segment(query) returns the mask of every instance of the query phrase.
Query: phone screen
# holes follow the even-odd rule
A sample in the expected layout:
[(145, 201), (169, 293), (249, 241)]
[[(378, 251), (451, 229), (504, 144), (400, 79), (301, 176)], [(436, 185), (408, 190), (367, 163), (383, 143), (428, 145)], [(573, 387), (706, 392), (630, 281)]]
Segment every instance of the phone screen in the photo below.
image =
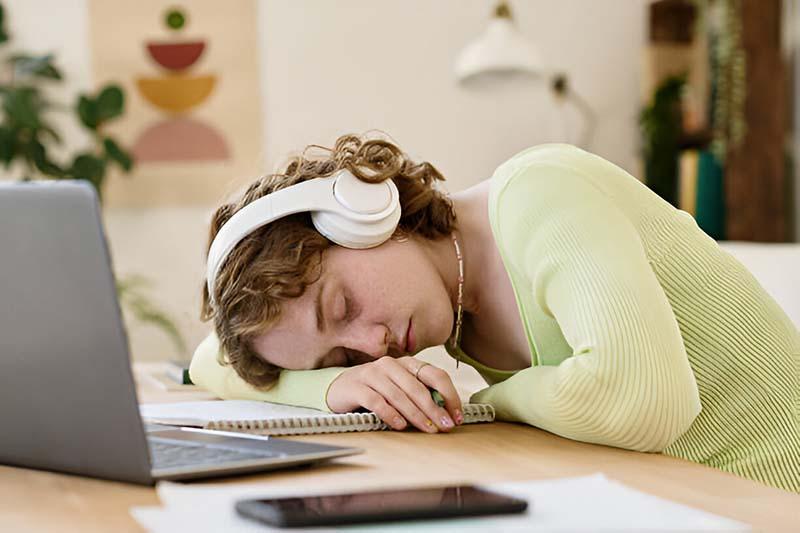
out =
[(524, 512), (527, 508), (528, 502), (472, 486), (450, 486), (433, 488), (381, 491), (279, 499), (250, 500), (238, 502), (236, 508), (240, 514), (275, 525), (287, 526), (327, 525), (396, 520), (422, 519)]

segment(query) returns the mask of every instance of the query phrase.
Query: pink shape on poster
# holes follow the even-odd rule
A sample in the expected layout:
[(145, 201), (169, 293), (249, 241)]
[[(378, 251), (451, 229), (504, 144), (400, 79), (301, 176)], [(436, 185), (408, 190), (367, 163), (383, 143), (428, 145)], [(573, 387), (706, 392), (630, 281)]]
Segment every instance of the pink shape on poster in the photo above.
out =
[(224, 160), (230, 158), (230, 152), (227, 143), (221, 134), (212, 127), (197, 120), (182, 117), (168, 119), (157, 123), (151, 126), (140, 135), (134, 146), (133, 151), (135, 158), (138, 162), (197, 161)]

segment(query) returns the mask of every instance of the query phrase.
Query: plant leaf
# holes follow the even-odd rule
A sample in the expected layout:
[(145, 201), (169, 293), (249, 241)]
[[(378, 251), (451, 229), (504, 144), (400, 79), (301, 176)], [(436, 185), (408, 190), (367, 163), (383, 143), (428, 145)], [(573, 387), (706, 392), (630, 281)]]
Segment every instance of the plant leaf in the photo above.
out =
[(11, 123), (35, 130), (41, 126), (40, 113), (43, 110), (44, 106), (36, 88), (23, 86), (24, 87), (16, 87), (7, 89), (4, 94), (3, 107), (6, 112)]
[(82, 179), (90, 182), (96, 189), (99, 195), (101, 192), (102, 181), (105, 175), (106, 169), (106, 165), (105, 160), (94, 155), (86, 153), (82, 153), (75, 158), (69, 171), (69, 174), (76, 179)]
[(92, 130), (96, 130), (99, 121), (98, 119), (97, 106), (95, 102), (84, 95), (80, 95), (77, 104), (77, 113), (82, 123), (88, 128)]
[(16, 76), (35, 76), (47, 79), (57, 80), (61, 80), (62, 76), (60, 72), (53, 63), (54, 58), (53, 54), (48, 54), (41, 56), (34, 56), (27, 54), (14, 54), (7, 60), (13, 66)]
[(5, 10), (4, 6), (0, 3), (0, 44), (9, 41), (9, 36), (6, 31), (5, 18)]
[(4, 164), (7, 169), (11, 162), (15, 158), (16, 154), (15, 145), (15, 136), (12, 130), (3, 124), (0, 128), (0, 159)]
[(66, 173), (63, 169), (53, 162), (47, 157), (46, 148), (41, 142), (35, 139), (31, 142), (30, 154), (37, 169), (45, 175), (57, 178), (65, 177)]
[(101, 90), (96, 100), (98, 121), (101, 123), (121, 115), (124, 109), (124, 95), (120, 87), (115, 85), (108, 85)]
[(116, 162), (128, 173), (133, 168), (133, 161), (130, 155), (124, 150), (110, 137), (106, 137), (103, 142), (105, 151), (107, 157)]
[(116, 281), (117, 291), (121, 299), (130, 291), (135, 291), (141, 288), (147, 288), (152, 287), (152, 282), (148, 279), (140, 275), (132, 274)]
[(168, 336), (180, 354), (186, 353), (187, 346), (180, 332), (170, 317), (149, 300), (145, 290), (153, 286), (151, 281), (139, 275), (130, 275), (116, 282), (119, 299), (122, 307), (131, 313), (135, 319), (145, 324), (151, 325), (159, 329)]

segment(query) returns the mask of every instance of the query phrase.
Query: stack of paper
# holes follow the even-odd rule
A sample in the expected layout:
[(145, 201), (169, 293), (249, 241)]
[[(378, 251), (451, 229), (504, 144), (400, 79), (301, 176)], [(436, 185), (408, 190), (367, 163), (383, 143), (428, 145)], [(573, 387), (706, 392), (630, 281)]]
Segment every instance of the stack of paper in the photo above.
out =
[[(404, 531), (412, 529), (428, 531), (599, 531), (642, 531), (646, 530), (671, 531), (750, 531), (747, 525), (637, 491), (600, 474), (583, 477), (485, 485), (489, 489), (526, 499), (530, 503), (527, 514), (508, 516), (375, 524), (336, 528), (378, 531)], [(262, 483), (191, 486), (162, 481), (156, 489), (164, 507), (136, 507), (131, 509), (132, 516), (146, 529), (153, 532), (191, 531), (196, 532), (260, 532), (271, 530), (267, 526), (238, 517), (234, 509), (235, 500), (259, 497), (284, 497), (309, 495), (309, 487), (279, 488)], [(327, 493), (343, 492), (328, 489)]]

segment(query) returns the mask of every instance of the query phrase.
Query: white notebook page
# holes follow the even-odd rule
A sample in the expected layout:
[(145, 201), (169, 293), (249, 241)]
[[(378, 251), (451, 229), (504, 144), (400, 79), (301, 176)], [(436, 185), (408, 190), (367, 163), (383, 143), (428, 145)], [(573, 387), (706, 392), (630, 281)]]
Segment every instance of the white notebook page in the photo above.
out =
[(329, 413), (313, 409), (264, 402), (241, 400), (226, 400), (220, 401), (180, 402), (172, 403), (149, 403), (140, 405), (140, 412), (143, 419), (148, 422), (155, 423), (159, 422), (177, 425), (191, 425), (202, 426), (210, 422), (229, 420), (252, 420), (285, 419), (303, 417), (333, 416)]

